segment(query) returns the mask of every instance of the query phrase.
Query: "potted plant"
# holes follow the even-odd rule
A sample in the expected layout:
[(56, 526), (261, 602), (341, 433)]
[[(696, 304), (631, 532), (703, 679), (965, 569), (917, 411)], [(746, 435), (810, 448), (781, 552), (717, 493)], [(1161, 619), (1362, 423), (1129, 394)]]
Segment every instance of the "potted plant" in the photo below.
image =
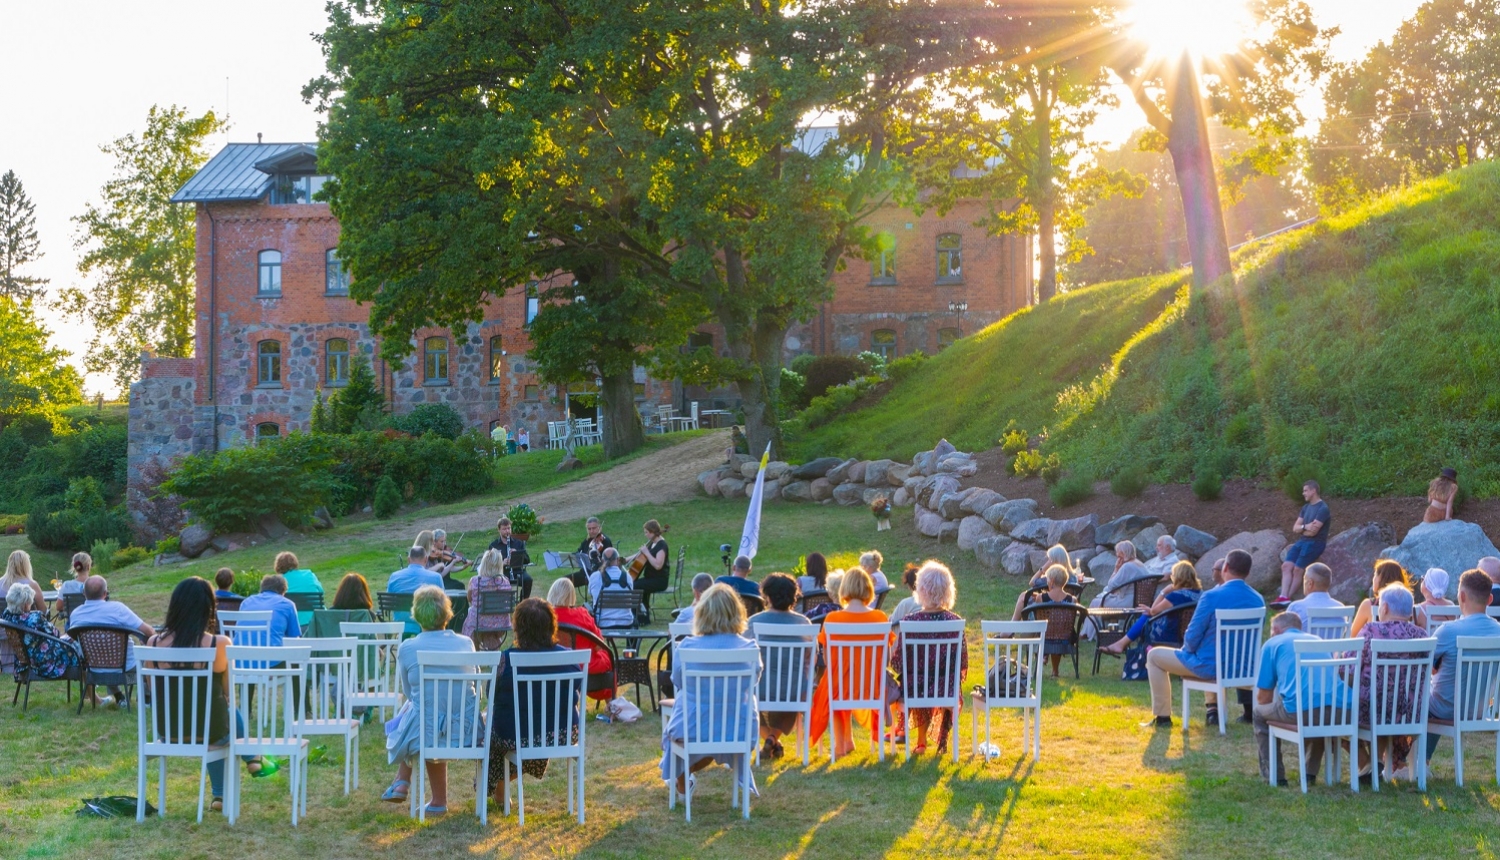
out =
[(523, 502), (512, 506), (507, 510), (506, 515), (511, 521), (512, 532), (515, 537), (523, 541), (527, 541), (540, 532), (542, 527), (542, 521), (531, 507)]

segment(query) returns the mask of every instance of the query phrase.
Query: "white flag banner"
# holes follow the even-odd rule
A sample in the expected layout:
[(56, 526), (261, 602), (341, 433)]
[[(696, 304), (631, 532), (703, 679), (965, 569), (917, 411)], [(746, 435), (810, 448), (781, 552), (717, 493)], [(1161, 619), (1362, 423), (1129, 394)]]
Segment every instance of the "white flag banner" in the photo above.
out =
[(761, 513), (764, 491), (765, 475), (772, 443), (768, 442), (759, 466), (739, 547), (739, 554), (753, 559), (757, 551), (761, 519)]

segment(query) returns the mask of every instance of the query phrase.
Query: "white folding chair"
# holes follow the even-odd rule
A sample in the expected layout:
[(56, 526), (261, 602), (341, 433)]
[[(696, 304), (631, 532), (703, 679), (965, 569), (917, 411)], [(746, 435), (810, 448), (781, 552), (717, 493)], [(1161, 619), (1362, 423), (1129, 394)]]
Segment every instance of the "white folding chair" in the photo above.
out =
[(202, 822), (207, 783), (207, 767), (210, 762), (228, 760), (227, 747), (211, 747), (210, 722), (215, 648), (173, 648), (137, 646), (136, 651), (141, 698), (137, 705), (137, 748), (138, 768), (136, 821), (144, 821), (147, 792), (148, 766), (151, 758), (159, 759), (159, 815), (166, 816), (166, 764), (169, 757), (195, 758), (200, 760), (200, 785), (197, 821)]
[[(1306, 742), (1321, 738), (1325, 744), (1325, 782), (1331, 785), (1338, 775), (1342, 741), (1347, 741), (1352, 752), (1358, 740), (1359, 663), (1363, 639), (1320, 640), (1300, 639), (1293, 642), (1296, 660), (1295, 679), (1299, 709), (1295, 723), (1269, 722), (1269, 784), (1275, 786), (1279, 779), (1279, 741), (1297, 743), (1302, 792), (1307, 793)], [(1359, 785), (1357, 756), (1350, 752), (1349, 773), (1351, 791), (1358, 792)], [(1333, 701), (1344, 706), (1309, 707), (1314, 701)]]
[[(675, 809), (677, 774), (688, 774), (692, 756), (711, 755), (718, 761), (739, 758), (737, 775), (732, 788), (732, 808), (738, 808), (743, 801), (743, 818), (749, 819), (752, 764), (758, 733), (756, 693), (759, 653), (748, 649), (711, 650), (691, 649), (678, 655), (682, 661), (683, 689), (678, 691), (677, 706), (686, 709), (682, 738), (671, 740), (668, 779), (669, 809)], [(692, 779), (685, 779), (686, 820), (691, 822)]]
[(885, 749), (885, 707), (884, 691), (887, 666), (889, 662), (891, 625), (886, 622), (864, 623), (841, 623), (829, 622), (824, 624), (826, 665), (825, 679), (829, 701), (830, 728), (828, 732), (831, 760), (837, 761), (832, 721), (838, 711), (873, 710), (876, 715), (876, 741), (878, 760), (883, 762)]
[(1492, 605), (1486, 607), (1486, 614), (1490, 617), (1500, 620), (1500, 605)]
[(1342, 639), (1348, 637), (1356, 609), (1355, 607), (1319, 607), (1306, 609), (1309, 624), (1307, 632), (1321, 639)]
[[(525, 827), (524, 781), (519, 773), (525, 760), (567, 759), (568, 811), (576, 814), (579, 825), (585, 822), (585, 741), (586, 721), (582, 717), (591, 651), (587, 649), (558, 652), (508, 652), (512, 673), (513, 717), (517, 735), (517, 749), (505, 753), (506, 768), (513, 764), (517, 768), (518, 826)], [(506, 773), (501, 775), (504, 785), (504, 813), (509, 816), (511, 781)]]
[(1460, 636), (1456, 638), (1457, 662), (1453, 694), (1454, 716), (1451, 721), (1439, 720), (1429, 715), (1427, 732), (1454, 739), (1455, 782), (1459, 787), (1463, 786), (1463, 734), (1467, 732), (1495, 733), (1496, 737), (1496, 780), (1500, 783), (1500, 713), (1495, 700), (1500, 692), (1500, 638), (1484, 636)]
[(815, 654), (818, 629), (815, 625), (756, 622), (752, 631), (760, 651), (763, 669), (758, 689), (758, 710), (763, 713), (795, 713), (799, 715), (798, 736), (803, 765), (808, 765), (810, 757), (809, 731), (813, 702)]
[[(684, 639), (693, 635), (693, 626), (692, 621), (686, 622), (669, 622), (669, 638), (670, 658), (675, 664), (677, 645)], [(674, 702), (670, 700), (662, 700), (659, 704), (663, 732), (665, 732), (671, 716)]]
[(973, 693), (972, 732), (973, 751), (977, 754), (979, 741), (978, 719), (980, 710), (984, 712), (984, 743), (990, 744), (990, 711), (1001, 708), (1020, 709), (1023, 723), (1023, 751), (1030, 749), (1033, 760), (1039, 759), (1041, 747), (1040, 740), (1041, 691), (1044, 674), (1042, 670), (1042, 653), (1048, 621), (981, 621), (985, 684)]
[(222, 611), (217, 613), (221, 634), (229, 637), (232, 645), (246, 647), (268, 647), (270, 643), (270, 626), (273, 614), (271, 611)]
[(426, 761), (474, 760), (479, 763), (476, 779), (476, 812), (482, 825), (487, 823), (487, 781), (491, 734), (483, 718), (492, 703), (496, 672), (503, 652), (447, 652), (417, 651), (420, 695), (418, 711), (419, 727), (419, 759), (414, 768), (416, 784), (410, 795), (412, 815), (425, 822)]
[(291, 797), (291, 824), (296, 827), (300, 814), (305, 814), (308, 741), (298, 735), (294, 727), (295, 683), (305, 675), (310, 649), (304, 645), (272, 647), (229, 646), (229, 713), (242, 713), (245, 717), (244, 735), (232, 731), (229, 746), (230, 765), (228, 769), (224, 805), (227, 818), (232, 825), (239, 818), (242, 776), (235, 762), (239, 757), (272, 755), (285, 758), (288, 763), (288, 780)]
[(1216, 611), (1215, 650), (1215, 679), (1207, 680), (1182, 677), (1182, 717), (1184, 728), (1189, 724), (1190, 693), (1195, 690), (1216, 694), (1220, 734), (1227, 734), (1227, 708), (1225, 698), (1227, 689), (1254, 688), (1260, 668), (1262, 631), (1266, 609), (1261, 608), (1235, 610), (1221, 609)]
[[(962, 663), (965, 648), (964, 635), (965, 622), (961, 620), (916, 622), (907, 620), (898, 625), (898, 648), (902, 659), (901, 686), (903, 708), (908, 712), (916, 708), (947, 709), (949, 713), (951, 759), (956, 764), (958, 760), (957, 721), (961, 705)], [(911, 760), (911, 729), (909, 715), (905, 746), (905, 758)]]
[(362, 708), (378, 708), (383, 723), (387, 707), (394, 710), (401, 704), (400, 686), (396, 678), (398, 650), (405, 627), (402, 621), (388, 622), (340, 622), (341, 636), (356, 638), (356, 679), (350, 695), (351, 706)]
[(690, 402), (690, 428), (694, 430), (700, 429), (700, 409), (698, 400)]
[[(1368, 728), (1359, 728), (1358, 739), (1371, 743), (1372, 751), (1378, 749), (1379, 738), (1395, 736), (1415, 736), (1423, 739), (1427, 724), (1431, 674), (1436, 644), (1435, 637), (1410, 640), (1369, 639), (1371, 654), (1371, 677), (1369, 695)], [(1426, 758), (1424, 749), (1413, 757), (1419, 791), (1426, 789)], [(1372, 769), (1372, 786), (1378, 793), (1380, 782), (1380, 767), (1375, 765)], [(1407, 703), (1406, 711), (1401, 709), (1401, 703)]]
[(1461, 609), (1457, 604), (1442, 606), (1424, 604), (1418, 604), (1417, 609), (1426, 617), (1426, 628), (1429, 634), (1435, 634), (1440, 627), (1444, 624), (1458, 619), (1461, 614)]
[(357, 639), (345, 638), (303, 638), (296, 640), (299, 646), (308, 647), (311, 652), (303, 685), (303, 704), (294, 715), (293, 729), (300, 737), (327, 736), (342, 737), (344, 744), (344, 792), (347, 796), (352, 788), (357, 788), (359, 779), (359, 744), (360, 720), (353, 717), (351, 698), (356, 673), (355, 660)]

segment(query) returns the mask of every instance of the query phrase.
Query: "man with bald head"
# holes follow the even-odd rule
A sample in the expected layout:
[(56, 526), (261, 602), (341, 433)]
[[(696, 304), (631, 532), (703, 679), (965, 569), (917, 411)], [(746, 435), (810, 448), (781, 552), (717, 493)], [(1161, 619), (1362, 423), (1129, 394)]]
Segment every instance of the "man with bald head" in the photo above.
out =
[[(107, 625), (134, 629), (139, 631), (144, 638), (155, 634), (154, 628), (143, 621), (123, 603), (109, 600), (107, 582), (102, 576), (92, 575), (85, 580), (83, 591), (85, 602), (71, 613), (68, 620), (68, 630), (84, 626)], [(134, 670), (136, 666), (133, 640), (127, 646), (126, 671)], [(112, 689), (116, 702), (124, 706), (125, 699), (121, 691)]]
[(1476, 565), (1476, 569), (1480, 570), (1488, 576), (1491, 582), (1491, 598), (1490, 605), (1500, 605), (1500, 558), (1493, 556), (1487, 556), (1479, 560)]

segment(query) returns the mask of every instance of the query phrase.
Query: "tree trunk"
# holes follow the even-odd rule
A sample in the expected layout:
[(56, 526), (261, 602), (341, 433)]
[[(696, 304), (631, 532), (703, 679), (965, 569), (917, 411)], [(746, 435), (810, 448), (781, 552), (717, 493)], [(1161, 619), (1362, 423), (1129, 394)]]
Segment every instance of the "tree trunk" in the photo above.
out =
[(1167, 148), (1172, 157), (1182, 203), (1194, 283), (1201, 286), (1232, 275), (1225, 224), (1196, 68), (1191, 58), (1184, 54), (1171, 90), (1172, 119)]
[(1037, 304), (1045, 303), (1056, 295), (1057, 275), (1057, 262), (1055, 240), (1055, 210), (1056, 206), (1051, 131), (1052, 99), (1055, 79), (1049, 70), (1043, 69), (1038, 72), (1037, 92), (1039, 96), (1035, 111), (1038, 135), (1036, 174), (1036, 208), (1038, 216), (1038, 236), (1040, 263), (1039, 278), (1037, 284)]
[(620, 373), (609, 374), (601, 376), (600, 395), (602, 418), (602, 441), (606, 459), (612, 459), (623, 456), (644, 446), (644, 431), (639, 413), (636, 409), (633, 372), (628, 370)]

